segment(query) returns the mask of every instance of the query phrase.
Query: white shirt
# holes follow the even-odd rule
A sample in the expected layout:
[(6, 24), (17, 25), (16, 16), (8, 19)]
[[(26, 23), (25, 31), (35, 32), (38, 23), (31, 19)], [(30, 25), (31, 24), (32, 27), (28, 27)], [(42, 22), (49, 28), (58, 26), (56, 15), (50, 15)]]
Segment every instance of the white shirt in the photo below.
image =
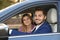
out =
[(42, 25), (36, 25), (38, 26), (34, 26), (36, 27), (35, 31)]
[(35, 32), (44, 22), (39, 25), (35, 26), (36, 30), (35, 28)]
[[(35, 32), (41, 25), (38, 25), (33, 28), (31, 31), (33, 31), (35, 29)], [(36, 28), (36, 29), (35, 29)]]
[(13, 30), (11, 28), (9, 31), (9, 34), (11, 34)]

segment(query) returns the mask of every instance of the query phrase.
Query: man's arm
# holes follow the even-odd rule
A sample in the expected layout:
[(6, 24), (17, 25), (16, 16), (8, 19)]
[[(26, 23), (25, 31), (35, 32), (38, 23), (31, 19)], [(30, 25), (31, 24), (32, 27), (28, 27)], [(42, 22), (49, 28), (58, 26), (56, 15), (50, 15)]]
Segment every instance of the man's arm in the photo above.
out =
[(22, 32), (18, 31), (13, 29), (10, 35), (11, 36), (23, 35), (26, 35), (30, 33)]

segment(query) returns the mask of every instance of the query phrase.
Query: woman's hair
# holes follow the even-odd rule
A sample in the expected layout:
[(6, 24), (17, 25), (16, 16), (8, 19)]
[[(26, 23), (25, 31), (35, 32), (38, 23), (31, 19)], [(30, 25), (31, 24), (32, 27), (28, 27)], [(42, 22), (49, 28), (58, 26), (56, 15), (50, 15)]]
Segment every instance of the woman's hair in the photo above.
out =
[(26, 32), (27, 27), (26, 26), (23, 21), (23, 18), (26, 16), (30, 18), (31, 22), (31, 24), (33, 24), (33, 20), (31, 16), (28, 14), (23, 14), (21, 21), (23, 25), (22, 28), (23, 28), (22, 31)]

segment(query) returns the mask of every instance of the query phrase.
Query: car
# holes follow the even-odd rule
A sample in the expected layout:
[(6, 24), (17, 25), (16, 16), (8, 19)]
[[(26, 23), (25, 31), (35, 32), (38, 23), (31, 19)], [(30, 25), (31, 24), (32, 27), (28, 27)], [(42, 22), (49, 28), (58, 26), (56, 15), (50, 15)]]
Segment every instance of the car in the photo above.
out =
[[(9, 29), (18, 29), (20, 27), (20, 24), (21, 24), (20, 18), (21, 19), (21, 15), (23, 15), (25, 13), (31, 14), (33, 18), (33, 15), (35, 8), (43, 8), (48, 14), (47, 14), (47, 20), (50, 24), (52, 26), (52, 31), (53, 31), (53, 33), (60, 32), (60, 12), (59, 11), (60, 11), (60, 5), (59, 5), (60, 4), (60, 1), (59, 0), (45, 0), (45, 1), (44, 0), (31, 0), (29, 1), (29, 0), (27, 0), (20, 3), (16, 3), (16, 4), (12, 5), (4, 9), (0, 10), (0, 23), (3, 23), (9, 26)], [(8, 34), (12, 32), (8, 32)], [(17, 21), (15, 22), (15, 21)], [(32, 13), (32, 14), (31, 13)], [(14, 26), (14, 27), (13, 26)], [(7, 27), (8, 28), (8, 27)], [(10, 37), (9, 37), (10, 38)], [(10, 40), (10, 39), (9, 39)], [(12, 40), (12, 39), (11, 39)], [(16, 39), (15, 39), (16, 40)], [(24, 40), (24, 39), (23, 39)], [(47, 39), (46, 39), (47, 40)], [(52, 40), (52, 39), (51, 39)]]

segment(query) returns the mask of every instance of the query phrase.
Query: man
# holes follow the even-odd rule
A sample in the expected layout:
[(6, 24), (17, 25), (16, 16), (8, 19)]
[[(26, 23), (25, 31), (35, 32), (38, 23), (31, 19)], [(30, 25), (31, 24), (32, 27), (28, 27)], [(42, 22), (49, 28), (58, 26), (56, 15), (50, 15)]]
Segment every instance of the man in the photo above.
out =
[(35, 11), (34, 17), (34, 21), (36, 25), (35, 29), (31, 32), (35, 34), (38, 33), (36, 34), (41, 33), (51, 33), (52, 31), (51, 27), (47, 21), (46, 22), (46, 17), (47, 13), (42, 9), (39, 9)]

